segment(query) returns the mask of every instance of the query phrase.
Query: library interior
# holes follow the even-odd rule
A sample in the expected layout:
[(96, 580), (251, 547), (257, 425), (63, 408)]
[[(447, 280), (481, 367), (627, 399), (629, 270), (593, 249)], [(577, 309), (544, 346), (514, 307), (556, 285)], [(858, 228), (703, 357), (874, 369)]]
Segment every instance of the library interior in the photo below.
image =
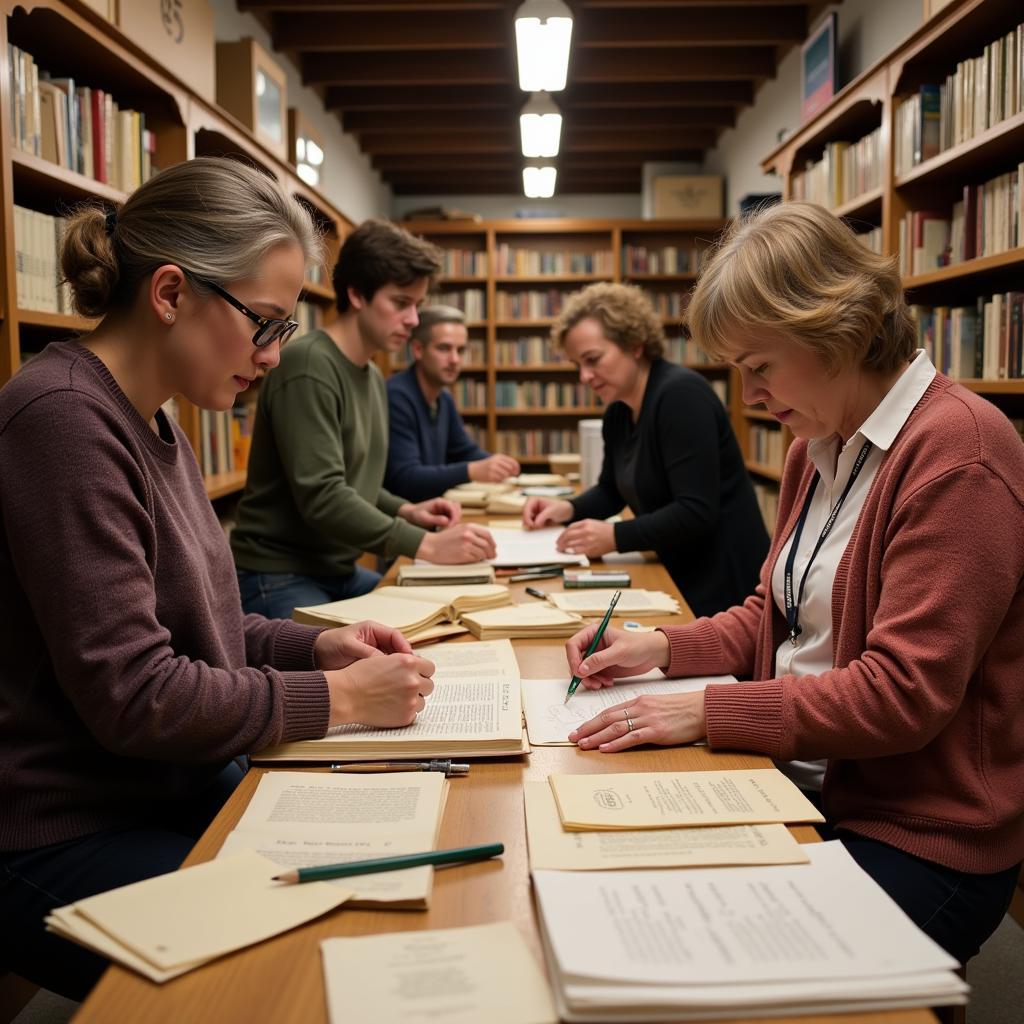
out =
[(1024, 1001), (1024, 7), (1002, 0), (0, 0), (0, 1024), (127, 1021), (504, 1024), (708, 1020), (883, 1024), (1011, 1024)]

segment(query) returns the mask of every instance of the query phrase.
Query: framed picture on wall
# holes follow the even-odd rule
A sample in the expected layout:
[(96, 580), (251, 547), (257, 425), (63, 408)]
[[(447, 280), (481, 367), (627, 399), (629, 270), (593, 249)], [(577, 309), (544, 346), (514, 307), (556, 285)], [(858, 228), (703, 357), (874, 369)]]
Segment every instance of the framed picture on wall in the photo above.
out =
[(828, 104), (837, 91), (837, 16), (833, 11), (824, 20), (801, 47), (801, 121), (807, 121)]

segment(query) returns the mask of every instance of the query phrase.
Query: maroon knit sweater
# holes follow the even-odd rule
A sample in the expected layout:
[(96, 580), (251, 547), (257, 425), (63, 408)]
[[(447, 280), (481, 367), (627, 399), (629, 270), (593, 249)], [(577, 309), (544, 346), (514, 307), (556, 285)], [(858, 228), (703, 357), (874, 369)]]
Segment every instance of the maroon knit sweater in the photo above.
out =
[(319, 630), (242, 614), (232, 559), (187, 439), (159, 412), (160, 437), (145, 423), (99, 359), (76, 343), (51, 344), (0, 392), (0, 850), (28, 849), (159, 816), (162, 804), (188, 797), (206, 787), (232, 756), (282, 741), (322, 736), (328, 724), (329, 700), (325, 677), (313, 667), (313, 642)]
[(940, 374), (933, 380), (881, 464), (837, 572), (832, 597), (834, 669), (821, 675), (774, 677), (774, 653), (786, 635), (784, 619), (771, 598), (771, 572), (802, 508), (814, 469), (802, 440), (791, 445), (781, 486), (778, 527), (755, 595), (739, 607), (685, 627), (667, 628), (672, 654), (669, 675), (728, 673), (759, 681), (709, 687), (705, 699), (709, 744), (714, 747), (755, 751), (780, 759), (830, 759), (822, 793), (827, 814), (838, 825), (955, 869), (977, 873), (1001, 871), (1024, 859), (1024, 446), (1002, 412)]

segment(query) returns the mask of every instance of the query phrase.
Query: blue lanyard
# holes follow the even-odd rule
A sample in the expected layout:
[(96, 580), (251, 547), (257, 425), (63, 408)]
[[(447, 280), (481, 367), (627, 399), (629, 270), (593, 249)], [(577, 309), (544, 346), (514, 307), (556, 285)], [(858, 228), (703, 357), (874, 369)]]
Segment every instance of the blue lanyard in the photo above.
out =
[(872, 449), (872, 442), (866, 440), (855, 461), (845, 488), (829, 516), (808, 561), (801, 579), (795, 603), (793, 599), (793, 572), (798, 546), (820, 475), (817, 471), (812, 481), (793, 535), (792, 545), (785, 565), (784, 584), (784, 601), (790, 642), (796, 647), (802, 630), (799, 624), (799, 609), (808, 572), (821, 547), (831, 531), (841, 509)]

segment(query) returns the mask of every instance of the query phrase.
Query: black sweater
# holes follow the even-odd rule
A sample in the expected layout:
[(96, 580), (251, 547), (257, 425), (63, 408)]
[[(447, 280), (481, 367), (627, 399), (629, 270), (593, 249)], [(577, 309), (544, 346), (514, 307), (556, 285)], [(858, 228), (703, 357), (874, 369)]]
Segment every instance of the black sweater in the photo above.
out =
[(753, 592), (768, 548), (768, 536), (728, 416), (716, 394), (700, 374), (659, 359), (652, 363), (639, 417), (634, 425), (630, 408), (623, 401), (610, 404), (603, 421), (604, 459), (598, 483), (574, 499), (575, 519), (610, 517), (628, 505), (636, 518), (614, 525), (617, 551), (655, 550), (696, 616), (710, 615), (740, 603)]

